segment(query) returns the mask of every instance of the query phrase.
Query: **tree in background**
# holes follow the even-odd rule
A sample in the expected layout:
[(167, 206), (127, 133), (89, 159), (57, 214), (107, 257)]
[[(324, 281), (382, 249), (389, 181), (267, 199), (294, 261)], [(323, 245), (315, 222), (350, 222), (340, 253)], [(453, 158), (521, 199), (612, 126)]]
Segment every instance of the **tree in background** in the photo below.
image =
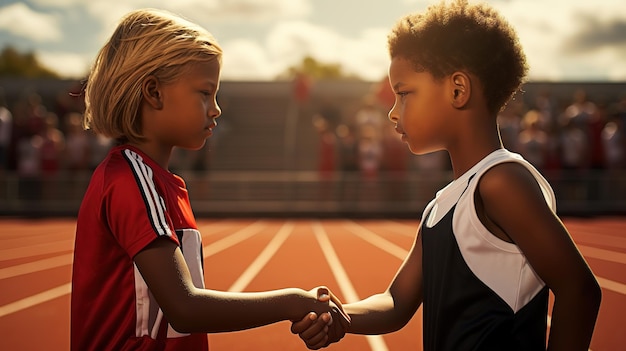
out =
[(340, 64), (332, 63), (326, 63), (320, 62), (309, 56), (305, 56), (300, 64), (291, 67), (277, 77), (277, 79), (293, 80), (299, 76), (304, 75), (315, 80), (360, 80), (360, 78), (354, 75), (348, 74), (344, 72)]
[(51, 70), (43, 66), (38, 60), (35, 54), (32, 52), (21, 53), (12, 46), (6, 46), (0, 54), (0, 77), (14, 77), (37, 78), (59, 78), (59, 75)]

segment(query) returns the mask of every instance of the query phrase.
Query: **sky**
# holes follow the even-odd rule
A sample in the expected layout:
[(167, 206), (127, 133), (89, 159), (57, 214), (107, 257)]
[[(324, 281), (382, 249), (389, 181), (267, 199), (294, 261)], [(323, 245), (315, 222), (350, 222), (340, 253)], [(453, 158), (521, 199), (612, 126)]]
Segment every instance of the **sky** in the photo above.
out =
[[(106, 42), (122, 16), (133, 9), (149, 7), (165, 9), (181, 15), (209, 30), (224, 49), (222, 80), (271, 80), (291, 67), (299, 64), (306, 55), (325, 63), (341, 65), (343, 71), (369, 81), (380, 80), (386, 76), (389, 62), (386, 43), (387, 34), (397, 20), (410, 12), (423, 11), (438, 0), (69, 0), (32, 0), (24, 1), (0, 0), (0, 48), (10, 45), (23, 52), (33, 51), (42, 64), (67, 78), (84, 78), (99, 48)], [(525, 50), (530, 69), (528, 78), (532, 81), (626, 81), (626, 3), (621, 0), (486, 0), (513, 25)]]

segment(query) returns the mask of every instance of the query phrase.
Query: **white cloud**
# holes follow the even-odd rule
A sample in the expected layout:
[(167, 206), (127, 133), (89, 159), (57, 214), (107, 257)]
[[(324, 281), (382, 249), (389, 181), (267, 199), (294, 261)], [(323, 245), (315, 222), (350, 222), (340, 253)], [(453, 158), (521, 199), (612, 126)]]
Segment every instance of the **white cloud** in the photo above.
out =
[(341, 46), (341, 50), (337, 52), (338, 58), (336, 59), (340, 62), (347, 72), (358, 76), (366, 80), (377, 81), (386, 76), (389, 63), (389, 58), (387, 48), (387, 39), (388, 29), (384, 28), (375, 28), (364, 31), (359, 38), (353, 39), (344, 39), (345, 41)]
[(334, 53), (339, 49), (341, 38), (339, 34), (329, 29), (306, 22), (300, 21), (284, 21), (276, 24), (268, 35), (266, 42), (272, 58), (274, 60), (291, 64), (298, 64), (304, 56), (311, 56), (321, 61), (327, 62), (334, 58)]
[[(310, 0), (189, 0), (167, 1), (133, 0), (121, 1), (99, 0), (35, 0), (39, 5), (58, 8), (74, 8), (81, 6), (100, 23), (102, 27), (96, 41), (102, 43), (106, 42), (123, 16), (134, 9), (154, 7), (170, 11), (185, 17), (201, 25), (208, 27), (213, 23), (233, 23), (266, 22), (270, 22), (287, 18), (298, 18), (310, 14), (312, 7)], [(269, 74), (263, 69), (263, 73), (253, 74), (258, 69), (250, 69), (251, 79), (258, 76), (265, 77)], [(239, 76), (246, 70), (242, 68), (236, 72), (229, 69), (225, 73), (234, 77)], [(262, 61), (252, 64), (253, 57), (244, 60), (254, 67), (263, 66)], [(240, 50), (242, 44), (234, 42), (232, 50)], [(238, 59), (240, 64), (243, 59)], [(225, 44), (220, 41), (221, 46)]]
[(59, 8), (78, 5), (84, 4), (86, 2), (83, 0), (32, 0), (32, 2), (41, 6), (48, 7), (55, 7)]
[(562, 74), (570, 80), (584, 80), (588, 77), (594, 77), (594, 80), (603, 81), (607, 80), (622, 81), (626, 78), (626, 66), (623, 62), (624, 52), (621, 53), (611, 48), (606, 47), (601, 49), (592, 51), (571, 57), (563, 61), (564, 67), (567, 71)]
[(42, 64), (42, 65), (51, 69), (55, 72), (67, 78), (84, 78), (89, 71), (91, 58), (88, 58), (83, 55), (69, 53), (65, 52), (43, 51), (37, 51), (36, 54), (38, 59)]
[[(516, 30), (526, 53), (530, 69), (529, 78), (537, 80), (552, 80), (603, 79), (626, 80), (625, 65), (619, 62), (624, 55), (623, 48), (616, 46), (592, 51), (586, 50), (564, 52), (565, 43), (579, 37), (584, 24), (583, 17), (592, 18), (599, 23), (626, 22), (623, 0), (605, 0), (599, 1), (575, 0), (495, 0), (488, 3), (496, 9), (507, 19)], [(417, 4), (417, 10), (423, 10), (430, 4), (439, 3), (439, 0), (403, 0), (404, 3)], [(476, 3), (480, 0), (470, 0), (471, 3)]]
[(340, 64), (344, 72), (356, 75), (368, 80), (378, 80), (386, 74), (388, 63), (386, 47), (386, 29), (374, 29), (365, 31), (360, 37), (355, 39), (344, 37), (326, 28), (305, 22), (292, 21), (278, 24), (272, 29), (265, 40), (267, 45), (263, 46), (251, 40), (241, 39), (222, 43), (225, 52), (222, 78), (230, 80), (269, 80), (284, 72), (290, 67), (300, 64), (304, 56), (310, 56), (321, 62)]
[(38, 42), (57, 41), (62, 37), (58, 19), (53, 15), (35, 12), (25, 4), (20, 2), (11, 4), (0, 9), (0, 29), (11, 33), (14, 35)]
[[(74, 9), (81, 7), (101, 23), (102, 28), (99, 35), (94, 40), (103, 43), (108, 39), (123, 15), (134, 9), (149, 7), (157, 7), (177, 13), (201, 24), (208, 22), (248, 21), (268, 21), (284, 18), (294, 18), (307, 15), (311, 10), (310, 0), (181, 0), (174, 2), (158, 2), (143, 0), (114, 1), (102, 0), (35, 0), (39, 6), (60, 9)], [(220, 43), (225, 49), (224, 66), (222, 75), (224, 79), (241, 80), (270, 80), (293, 63), (285, 60), (271, 60), (267, 49), (256, 42), (246, 39), (240, 39)], [(87, 70), (93, 57), (85, 58), (77, 54), (54, 52), (39, 52), (38, 55), (43, 63), (57, 72), (71, 77), (82, 76)]]
[(271, 80), (276, 76), (278, 67), (268, 58), (267, 53), (258, 43), (249, 40), (242, 39), (228, 42), (222, 45), (224, 50), (222, 77), (223, 80)]
[(388, 62), (386, 47), (387, 29), (371, 29), (364, 31), (359, 38), (350, 38), (342, 35), (328, 28), (301, 21), (279, 22), (270, 32), (266, 40), (267, 44), (268, 55), (273, 62), (277, 63), (280, 67), (277, 71), (282, 72), (291, 66), (298, 65), (305, 56), (309, 56), (323, 63), (335, 63), (340, 64), (344, 72), (356, 75), (366, 80), (378, 80), (386, 74)]
[[(526, 53), (530, 69), (529, 78), (539, 80), (558, 80), (603, 79), (614, 79), (619, 76), (624, 79), (623, 69), (616, 68), (619, 64), (620, 59), (617, 47), (606, 49), (601, 51), (578, 54), (565, 53), (563, 50), (566, 39), (574, 37), (579, 33), (581, 26), (579, 14), (590, 14), (599, 21), (606, 23), (619, 18), (626, 19), (626, 11), (614, 11), (623, 7), (622, 0), (607, 0), (600, 2), (561, 0), (550, 0), (548, 1), (510, 1), (494, 2), (493, 4), (516, 30)], [(607, 65), (599, 64), (601, 61)]]
[[(378, 80), (387, 70), (386, 36), (390, 28), (371, 28), (367, 11), (358, 16), (338, 16), (320, 12), (321, 1), (315, 0), (131, 0), (121, 1), (99, 0), (30, 0), (40, 9), (49, 9), (48, 13), (35, 11), (20, 1), (0, 8), (0, 40), (3, 33), (11, 33), (22, 38), (38, 52), (37, 43), (59, 41), (64, 37), (59, 24), (67, 23), (62, 16), (71, 16), (71, 23), (81, 23), (76, 16), (86, 14), (83, 26), (90, 26), (90, 32), (99, 31), (99, 35), (91, 39), (90, 43), (105, 43), (123, 14), (133, 9), (145, 7), (160, 7), (182, 15), (214, 31), (225, 50), (223, 78), (228, 79), (271, 79), (291, 66), (299, 64), (305, 55), (309, 55), (322, 62), (340, 64), (345, 72), (370, 80)], [(489, 2), (515, 27), (526, 52), (530, 67), (529, 78), (535, 80), (598, 79), (626, 80), (626, 67), (623, 63), (626, 48), (622, 45), (590, 45), (584, 50), (580, 49), (582, 44), (596, 44), (598, 35), (589, 35), (590, 22), (610, 29), (609, 23), (626, 23), (626, 13), (623, 9), (623, 0), (604, 0), (598, 3), (584, 0), (494, 0)], [(390, 12), (405, 7), (420, 11), (441, 0), (396, 0), (390, 3)], [(63, 60), (55, 60), (61, 53), (47, 54), (48, 64), (63, 66)], [(238, 28), (227, 37), (218, 31)], [(74, 65), (85, 66), (77, 64), (79, 55), (65, 54), (75, 58)], [(341, 24), (334, 25), (328, 21), (336, 19), (342, 20)], [(64, 67), (59, 72), (72, 72), (71, 67)], [(349, 34), (337, 28), (352, 28)], [(96, 55), (93, 51), (85, 63)], [(78, 53), (81, 48), (67, 49)]]
[(202, 18), (212, 21), (255, 20), (264, 20), (269, 21), (281, 18), (294, 18), (309, 15), (312, 9), (311, 0), (179, 0), (175, 1), (133, 0), (120, 1), (100, 0), (34, 0), (38, 5), (55, 8), (64, 8), (82, 6), (96, 18), (107, 23), (116, 22), (124, 14), (133, 9), (156, 7), (174, 12), (198, 20)]
[(210, 11), (206, 15), (213, 20), (270, 20), (280, 18), (293, 18), (305, 16), (310, 13), (312, 7), (309, 0), (232, 0), (220, 1), (188, 0), (184, 2), (172, 2), (172, 6), (182, 10), (187, 9), (198, 15), (198, 10), (206, 9)]

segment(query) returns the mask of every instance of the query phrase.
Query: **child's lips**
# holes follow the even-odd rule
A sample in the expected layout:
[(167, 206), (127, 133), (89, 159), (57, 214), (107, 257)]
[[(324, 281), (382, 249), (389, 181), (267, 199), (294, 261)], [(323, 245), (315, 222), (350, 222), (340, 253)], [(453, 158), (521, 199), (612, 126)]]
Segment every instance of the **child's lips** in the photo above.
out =
[(207, 136), (212, 136), (213, 132), (213, 128), (217, 127), (215, 123), (212, 123), (204, 128), (205, 132), (209, 135)]
[(395, 128), (394, 128), (397, 133), (401, 135), (401, 139), (402, 141), (406, 141), (407, 137), (406, 134), (402, 128), (397, 125), (396, 124)]

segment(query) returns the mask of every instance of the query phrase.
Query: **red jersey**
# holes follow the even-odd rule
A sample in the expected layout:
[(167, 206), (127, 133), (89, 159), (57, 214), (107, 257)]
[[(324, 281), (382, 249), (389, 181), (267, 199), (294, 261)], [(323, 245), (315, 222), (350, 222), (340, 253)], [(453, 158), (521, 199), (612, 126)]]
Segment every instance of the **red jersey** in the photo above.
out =
[(208, 350), (208, 339), (206, 334), (179, 334), (170, 327), (133, 261), (133, 257), (154, 240), (160, 237), (167, 237), (180, 246), (196, 287), (204, 287), (201, 237), (190, 205), (187, 191), (183, 179), (165, 170), (139, 150), (127, 145), (113, 148), (94, 172), (78, 213), (73, 266), (71, 305), (71, 349), (77, 350)]

